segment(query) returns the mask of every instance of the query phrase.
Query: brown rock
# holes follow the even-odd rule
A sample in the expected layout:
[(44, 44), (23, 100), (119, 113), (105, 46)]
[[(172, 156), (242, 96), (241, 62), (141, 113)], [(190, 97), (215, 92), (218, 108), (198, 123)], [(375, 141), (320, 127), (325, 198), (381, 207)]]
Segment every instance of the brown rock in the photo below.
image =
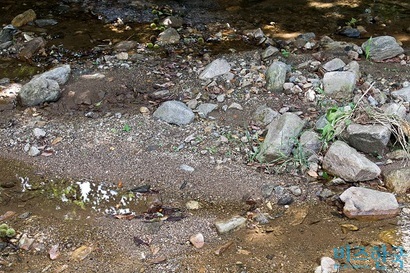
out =
[(41, 37), (37, 37), (25, 43), (23, 48), (19, 53), (19, 59), (24, 60), (29, 60), (41, 49), (46, 45), (46, 41), (42, 38)]
[(389, 172), (384, 175), (385, 179), (385, 183), (388, 189), (389, 189), (395, 193), (402, 194), (407, 192), (410, 188), (410, 168), (403, 168), (401, 169), (397, 169)]
[(26, 24), (35, 20), (36, 18), (36, 13), (31, 9), (30, 9), (18, 15), (12, 20), (11, 24), (15, 27), (20, 27)]

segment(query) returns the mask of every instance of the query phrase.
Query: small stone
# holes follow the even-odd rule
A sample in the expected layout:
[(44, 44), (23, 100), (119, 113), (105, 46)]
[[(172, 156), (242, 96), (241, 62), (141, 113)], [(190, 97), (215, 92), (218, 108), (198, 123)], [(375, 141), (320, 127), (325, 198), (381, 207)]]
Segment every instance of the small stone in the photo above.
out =
[(217, 96), (217, 102), (221, 103), (225, 101), (225, 94), (221, 94)]
[(45, 131), (42, 129), (38, 128), (34, 128), (33, 132), (34, 136), (38, 139), (42, 138), (46, 136), (46, 131)]
[(339, 71), (343, 69), (346, 65), (341, 59), (337, 58), (336, 58), (329, 61), (322, 66), (327, 72), (334, 71)]
[(201, 233), (197, 233), (197, 234), (191, 236), (189, 240), (192, 244), (194, 247), (198, 248), (198, 249), (203, 247), (204, 245), (204, 238), (202, 234)]
[(166, 122), (172, 124), (181, 125), (185, 125), (192, 122), (194, 120), (195, 116), (191, 109), (187, 107), (184, 103), (177, 101), (165, 101), (153, 114), (153, 116)]
[(262, 195), (264, 198), (268, 198), (273, 195), (272, 194), (275, 188), (275, 185), (273, 184), (269, 184), (267, 185), (263, 185), (261, 188)]
[(272, 56), (278, 53), (279, 51), (279, 49), (275, 47), (271, 46), (269, 46), (262, 52), (261, 56), (263, 60), (267, 59)]
[(31, 146), (29, 151), (28, 152), (29, 155), (33, 157), (38, 156), (42, 153), (41, 152), (37, 147), (33, 146)]
[(230, 64), (224, 59), (217, 59), (212, 62), (206, 66), (199, 76), (199, 79), (203, 80), (210, 79), (225, 74), (229, 72), (231, 68)]
[(279, 198), (277, 202), (278, 205), (283, 205), (281, 206), (290, 205), (294, 201), (293, 197), (289, 195), (285, 195), (280, 197)]
[(185, 205), (185, 207), (189, 210), (196, 210), (200, 209), (201, 206), (199, 202), (198, 201), (190, 200), (192, 201), (188, 201)]
[(193, 172), (195, 169), (192, 167), (188, 165), (182, 164), (180, 167), (181, 170), (188, 172)]
[(302, 191), (299, 186), (290, 186), (289, 189), (292, 194), (296, 196), (300, 196), (302, 193)]
[(33, 244), (35, 240), (34, 238), (29, 238), (27, 234), (25, 232), (21, 237), (18, 243), (20, 249), (26, 250), (26, 251), (30, 249)]
[(20, 14), (15, 17), (14, 18), (11, 23), (14, 27), (18, 28), (26, 24), (35, 20), (36, 18), (36, 14), (34, 10), (30, 9)]
[(215, 222), (215, 226), (219, 234), (227, 233), (228, 232), (241, 226), (246, 222), (246, 218), (240, 216), (236, 216), (226, 221), (221, 221)]
[(71, 255), (71, 259), (78, 261), (81, 261), (85, 259), (93, 250), (93, 248), (88, 246), (83, 245), (75, 250), (73, 252)]
[(174, 44), (178, 43), (180, 39), (180, 36), (177, 30), (173, 28), (169, 28), (159, 34), (157, 41), (159, 45), (164, 46), (162, 45)]
[(399, 169), (393, 170), (385, 174), (384, 175), (385, 179), (385, 183), (388, 189), (392, 190), (395, 193), (399, 194), (403, 194), (407, 192), (410, 188), (410, 168), (401, 168), (403, 169)]
[(116, 54), (116, 58), (119, 60), (128, 60), (129, 56), (127, 52), (121, 52)]
[(229, 105), (228, 109), (232, 109), (243, 110), (243, 107), (238, 103), (235, 102), (233, 103), (230, 105)]
[(207, 103), (203, 103), (198, 106), (197, 111), (200, 117), (205, 118), (214, 110), (216, 109), (218, 105), (217, 104)]

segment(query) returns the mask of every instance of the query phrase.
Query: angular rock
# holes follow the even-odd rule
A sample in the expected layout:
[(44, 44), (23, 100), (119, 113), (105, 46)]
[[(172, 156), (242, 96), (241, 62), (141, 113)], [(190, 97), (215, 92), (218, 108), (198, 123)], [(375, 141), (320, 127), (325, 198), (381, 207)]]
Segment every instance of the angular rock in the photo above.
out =
[(44, 129), (39, 128), (35, 128), (33, 129), (33, 133), (35, 137), (35, 138), (39, 139), (45, 137), (46, 135), (46, 131), (42, 130)]
[(283, 84), (285, 83), (287, 70), (287, 65), (284, 63), (279, 61), (275, 61), (270, 65), (265, 74), (266, 78), (267, 89), (270, 91), (275, 92), (281, 92), (283, 89)]
[(346, 65), (340, 58), (335, 58), (327, 62), (322, 66), (325, 71), (328, 72), (335, 71), (339, 71), (343, 69)]
[(215, 226), (219, 234), (227, 233), (228, 232), (239, 227), (245, 223), (246, 222), (246, 218), (240, 216), (236, 216), (226, 221), (219, 221), (215, 222)]
[(197, 111), (200, 117), (205, 118), (207, 117), (209, 113), (210, 113), (217, 108), (218, 105), (217, 104), (207, 103), (203, 103), (197, 107)]
[(361, 34), (359, 30), (355, 28), (349, 27), (345, 27), (338, 33), (341, 35), (351, 38), (359, 38)]
[(307, 158), (314, 154), (317, 154), (321, 148), (322, 144), (321, 140), (320, 142), (320, 137), (316, 132), (312, 131), (306, 131), (301, 134), (299, 141), (303, 152), (303, 155)]
[(374, 61), (380, 61), (391, 58), (395, 57), (400, 54), (404, 53), (404, 49), (399, 45), (394, 37), (390, 36), (380, 36), (371, 38), (362, 44), (362, 48), (365, 53), (369, 55), (370, 59)]
[(361, 187), (351, 187), (346, 190), (340, 195), (340, 199), (345, 203), (343, 210), (344, 213), (347, 217), (356, 219), (365, 220), (377, 220), (395, 217), (400, 211), (398, 203), (395, 197), (392, 193), (382, 192), (374, 190)]
[(387, 187), (387, 188), (394, 192), (394, 193), (401, 194), (406, 193), (410, 188), (410, 168), (401, 168), (403, 169), (399, 169), (393, 170), (385, 174), (384, 173), (385, 183)]
[(6, 25), (0, 32), (0, 44), (6, 43), (12, 41), (13, 39), (14, 34), (16, 34), (18, 30), (12, 25), (10, 24), (11, 25)]
[(211, 79), (218, 76), (225, 74), (229, 72), (231, 68), (230, 64), (224, 59), (216, 59), (206, 66), (199, 76), (199, 79), (203, 80), (207, 79)]
[(18, 28), (26, 24), (35, 20), (36, 18), (36, 13), (31, 9), (30, 9), (18, 15), (12, 20), (11, 24), (16, 27)]
[(191, 109), (189, 108), (183, 103), (179, 101), (167, 101), (161, 104), (161, 105), (153, 114), (154, 117), (164, 121), (171, 124), (181, 125), (185, 125), (192, 122), (195, 116)]
[(269, 46), (262, 52), (261, 57), (264, 60), (278, 53), (279, 51), (279, 49), (275, 47), (271, 46)]
[(34, 21), (36, 22), (35, 23), (38, 27), (42, 27), (54, 25), (58, 24), (58, 22), (56, 20), (52, 19), (38, 19)]
[(321, 260), (320, 266), (319, 266), (315, 269), (315, 273), (335, 273), (339, 271), (338, 268), (339, 265), (331, 258), (329, 257), (322, 257)]
[(347, 64), (344, 68), (344, 71), (352, 72), (354, 73), (356, 77), (356, 81), (360, 79), (361, 76), (360, 67), (359, 63), (356, 61), (351, 61), (351, 62)]
[(29, 60), (41, 49), (46, 45), (46, 41), (41, 37), (37, 37), (25, 43), (18, 55), (19, 59), (24, 60)]
[(138, 42), (136, 41), (130, 40), (128, 41), (121, 41), (116, 44), (115, 43), (114, 50), (118, 52), (123, 52), (131, 50), (137, 47), (138, 46)]
[(391, 92), (391, 95), (396, 98), (400, 98), (407, 102), (410, 102), (410, 86), (408, 87), (407, 87), (394, 91)]
[(385, 153), (387, 145), (390, 139), (391, 133), (388, 127), (379, 124), (371, 125), (352, 124), (347, 127), (345, 136), (347, 141), (349, 145), (362, 152), (370, 154), (374, 154), (381, 155)]
[(178, 43), (180, 39), (180, 36), (177, 30), (173, 28), (169, 28), (164, 31), (160, 33), (158, 38), (157, 41), (159, 45), (164, 46), (162, 45), (174, 44)]
[(190, 237), (189, 241), (191, 242), (194, 247), (198, 248), (198, 249), (203, 247), (204, 245), (204, 236), (200, 233), (196, 233), (198, 234), (195, 234), (191, 236)]
[(336, 141), (331, 145), (326, 154), (323, 161), (323, 169), (329, 173), (340, 177), (346, 181), (352, 182), (365, 181), (374, 179), (380, 175), (381, 171), (379, 167), (374, 163), (368, 159), (363, 155), (359, 153), (353, 148), (341, 141)]
[(265, 105), (262, 105), (257, 108), (253, 115), (253, 121), (259, 126), (265, 126), (269, 124), (273, 121), (273, 119), (279, 116), (280, 115), (279, 112), (273, 110)]
[[(383, 110), (386, 115), (391, 115), (399, 117), (404, 119), (406, 115), (406, 108), (404, 105), (397, 103), (388, 103), (390, 104), (386, 104), (382, 105), (381, 109)], [(409, 90), (410, 92), (410, 89)]]
[(324, 88), (324, 93), (328, 96), (332, 98), (340, 100), (344, 100), (348, 99), (353, 96), (353, 91), (355, 87), (356, 83), (356, 76), (353, 72), (349, 72), (343, 71), (345, 72), (328, 72), (324, 74), (323, 82)]
[(183, 19), (181, 17), (173, 16), (167, 16), (162, 22), (162, 24), (169, 27), (180, 28), (183, 24)]
[(29, 82), (22, 87), (20, 92), (18, 96), (20, 103), (24, 106), (32, 106), (40, 104), (46, 102), (55, 101), (59, 99), (61, 91), (60, 86), (66, 83), (69, 77), (71, 70), (69, 65), (64, 65), (48, 71), (35, 77)]
[(298, 136), (304, 126), (305, 122), (301, 118), (295, 114), (288, 112), (276, 118), (269, 124), (268, 128), (268, 132), (256, 158), (260, 162), (268, 162), (276, 159), (285, 157), (289, 156), (295, 143), (295, 140)]
[(33, 146), (31, 146), (28, 152), (29, 155), (33, 157), (37, 156), (41, 154), (41, 152), (37, 147)]

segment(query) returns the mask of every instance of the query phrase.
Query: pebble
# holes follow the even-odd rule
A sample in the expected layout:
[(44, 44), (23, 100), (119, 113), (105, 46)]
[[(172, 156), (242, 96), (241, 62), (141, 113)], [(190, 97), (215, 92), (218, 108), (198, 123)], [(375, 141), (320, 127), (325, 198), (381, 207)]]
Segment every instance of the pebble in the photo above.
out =
[(33, 146), (31, 146), (28, 152), (29, 155), (33, 157), (38, 156), (42, 153), (41, 152), (37, 147)]
[(192, 235), (189, 240), (195, 248), (199, 248), (198, 249), (203, 247), (204, 245), (204, 237), (201, 233), (197, 233), (197, 234)]
[(188, 201), (185, 205), (185, 207), (189, 210), (196, 210), (200, 209), (201, 206), (199, 202), (194, 200), (192, 200)]
[(290, 205), (294, 201), (293, 197), (289, 195), (285, 195), (280, 197), (279, 198), (277, 202), (278, 205), (283, 205), (281, 206)]
[(243, 107), (238, 103), (235, 102), (233, 103), (230, 105), (229, 105), (228, 109), (232, 109), (243, 110)]
[(42, 130), (44, 129), (38, 128), (34, 128), (33, 131), (34, 136), (38, 139), (41, 138), (45, 137), (46, 135), (46, 131)]
[(302, 193), (302, 191), (299, 186), (290, 186), (289, 189), (292, 194), (296, 196), (300, 196)]
[(188, 172), (193, 172), (195, 169), (192, 167), (188, 165), (182, 164), (180, 167), (181, 170)]
[(215, 222), (215, 226), (219, 234), (227, 233), (228, 232), (241, 226), (246, 222), (246, 218), (240, 216), (236, 216), (226, 221), (221, 221)]

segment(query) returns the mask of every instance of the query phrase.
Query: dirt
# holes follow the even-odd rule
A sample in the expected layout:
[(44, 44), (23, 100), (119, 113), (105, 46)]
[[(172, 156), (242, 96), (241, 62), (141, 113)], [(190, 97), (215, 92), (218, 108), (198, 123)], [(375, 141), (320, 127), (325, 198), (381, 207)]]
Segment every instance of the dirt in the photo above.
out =
[[(293, 112), (301, 111), (311, 126), (325, 110), (315, 103), (308, 103), (302, 95), (289, 94), (277, 95), (266, 92), (263, 87), (248, 96), (244, 90), (235, 90), (211, 115), (213, 119), (196, 118), (192, 124), (178, 127), (153, 119), (152, 114), (161, 102), (173, 99), (187, 101), (202, 94), (200, 101), (214, 103), (218, 92), (229, 94), (229, 84), (221, 83), (220, 89), (206, 89), (196, 74), (212, 59), (223, 57), (237, 64), (243, 62), (265, 65), (259, 58), (262, 48), (252, 45), (252, 50), (229, 53), (225, 50), (211, 52), (210, 57), (202, 51), (188, 56), (172, 48), (148, 54), (133, 63), (130, 69), (114, 67), (99, 70), (93, 63), (95, 58), (73, 61), (71, 78), (65, 86), (60, 100), (37, 107), (24, 108), (7, 102), (0, 109), (1, 150), (0, 173), (0, 216), (11, 210), (15, 215), (2, 221), (17, 230), (17, 239), (24, 234), (35, 240), (30, 250), (14, 249), (15, 238), (1, 244), (0, 272), (253, 272), (313, 272), (323, 256), (335, 257), (334, 250), (348, 245), (365, 247), (369, 255), (374, 247), (393, 242), (380, 234), (398, 232), (398, 218), (369, 222), (361, 222), (344, 217), (337, 196), (352, 184), (329, 186), (324, 179), (313, 179), (297, 168), (288, 167), (287, 173), (279, 170), (284, 166), (261, 166), (250, 159), (253, 146), (258, 145), (258, 140), (242, 141), (242, 137), (257, 135), (250, 118), (257, 106), (266, 104), (276, 110), (286, 106)], [(359, 61), (363, 79), (372, 76), (380, 89), (398, 89), (405, 80), (409, 81), (410, 67), (396, 62), (374, 63), (363, 59)], [(278, 196), (264, 197), (262, 189), (267, 185), (281, 186), (288, 191), (291, 186), (300, 187), (302, 195), (292, 195), (294, 202), (286, 206), (278, 205)], [(344, 266), (342, 272), (369, 272), (382, 271), (373, 260), (348, 262), (345, 256), (338, 259)], [(214, 225), (215, 221), (225, 221), (237, 215), (247, 218), (245, 226), (225, 234), (218, 234)], [(278, 57), (293, 67), (312, 58), (311, 52), (294, 51), (289, 58)], [(93, 200), (86, 202), (82, 199), (78, 183), (92, 183)], [(205, 239), (204, 248), (196, 249), (189, 241), (190, 236), (201, 232)], [(31, 158), (24, 149), (27, 144), (43, 147), (43, 155)], [(119, 193), (108, 201), (102, 201), (102, 193), (97, 190), (98, 185)], [(82, 245), (92, 250), (83, 260), (77, 261), (73, 256)], [(354, 184), (385, 190), (380, 180)], [(239, 102), (244, 109), (223, 111), (221, 105)], [(263, 212), (271, 218), (267, 224), (259, 224), (254, 217)], [(171, 93), (160, 99), (149, 95), (165, 87)], [(60, 254), (56, 260), (50, 260), (48, 252), (57, 243)], [(43, 128), (47, 133), (44, 138), (34, 138), (33, 128)], [(336, 195), (328, 198), (317, 197), (324, 188), (332, 190)], [(200, 208), (195, 210), (186, 209), (186, 202), (199, 201)], [(327, 51), (324, 58), (341, 57), (348, 61), (344, 54)], [(145, 193), (136, 193), (131, 190), (148, 184), (151, 190)], [(86, 79), (81, 76), (98, 73), (105, 75), (103, 79)], [(354, 225), (359, 229), (354, 231), (343, 228), (344, 223)], [(409, 203), (405, 194), (398, 199), (404, 207)], [(122, 204), (121, 196), (134, 196), (131, 201)], [(222, 134), (228, 138), (228, 144), (217, 141)], [(193, 167), (193, 172), (181, 170), (183, 164)], [(148, 107), (149, 114), (141, 114), (141, 107)], [(249, 8), (238, 3), (239, 8), (246, 12)], [(368, 268), (352, 269), (353, 265), (362, 265)], [(130, 213), (121, 214), (120, 209), (130, 209)]]

